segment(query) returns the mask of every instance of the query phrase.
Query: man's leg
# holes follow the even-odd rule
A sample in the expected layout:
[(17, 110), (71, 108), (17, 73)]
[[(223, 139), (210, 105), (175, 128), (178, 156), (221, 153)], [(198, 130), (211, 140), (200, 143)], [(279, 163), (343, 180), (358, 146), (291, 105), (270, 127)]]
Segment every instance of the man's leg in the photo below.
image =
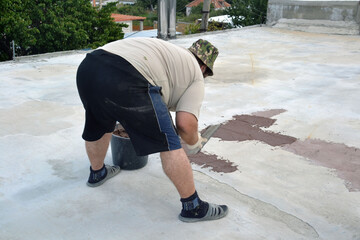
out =
[(187, 198), (195, 193), (195, 188), (192, 169), (189, 161), (183, 149), (179, 149), (177, 150), (169, 151), (165, 152), (161, 152), (160, 155), (162, 162), (163, 169), (166, 174), (174, 184), (179, 193), (181, 198)]
[(85, 140), (85, 145), (87, 154), (91, 164), (89, 180), (88, 179), (87, 185), (91, 187), (96, 187), (102, 184), (107, 180), (120, 172), (120, 167), (116, 166), (105, 166), (104, 161), (108, 148), (111, 137), (111, 133), (105, 133), (99, 140), (90, 142)]
[(179, 219), (185, 222), (194, 222), (201, 221), (214, 220), (222, 218), (226, 216), (228, 212), (228, 207), (224, 205), (218, 205), (205, 202), (200, 199), (196, 192), (194, 182), (192, 170), (189, 160), (184, 150), (182, 148), (177, 150), (162, 152), (160, 154), (164, 171), (173, 183), (178, 191), (181, 198), (182, 206), (182, 210)]
[(89, 141), (85, 141), (85, 145), (87, 154), (90, 161), (91, 167), (94, 171), (99, 170), (103, 167), (104, 163), (104, 161), (108, 148), (111, 137), (111, 133), (105, 133), (99, 140), (90, 142)]

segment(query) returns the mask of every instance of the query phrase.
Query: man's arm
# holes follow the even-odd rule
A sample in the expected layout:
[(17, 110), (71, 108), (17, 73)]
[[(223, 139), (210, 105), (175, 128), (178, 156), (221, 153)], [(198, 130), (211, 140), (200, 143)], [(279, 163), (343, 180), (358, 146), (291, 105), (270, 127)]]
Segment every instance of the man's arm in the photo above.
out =
[(197, 143), (198, 139), (198, 121), (196, 117), (192, 114), (187, 112), (182, 111), (178, 111), (177, 113), (176, 111), (176, 126), (181, 138), (189, 145), (193, 145)]

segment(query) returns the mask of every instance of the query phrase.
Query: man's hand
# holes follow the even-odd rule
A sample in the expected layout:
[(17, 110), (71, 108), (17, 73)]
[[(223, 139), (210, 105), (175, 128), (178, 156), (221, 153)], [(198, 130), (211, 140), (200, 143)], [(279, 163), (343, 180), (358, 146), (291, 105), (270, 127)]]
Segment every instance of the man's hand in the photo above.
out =
[(205, 143), (207, 142), (207, 139), (202, 137), (200, 133), (198, 133), (198, 140), (194, 145), (190, 145), (186, 144), (186, 147), (193, 152), (197, 152), (200, 151), (204, 144)]

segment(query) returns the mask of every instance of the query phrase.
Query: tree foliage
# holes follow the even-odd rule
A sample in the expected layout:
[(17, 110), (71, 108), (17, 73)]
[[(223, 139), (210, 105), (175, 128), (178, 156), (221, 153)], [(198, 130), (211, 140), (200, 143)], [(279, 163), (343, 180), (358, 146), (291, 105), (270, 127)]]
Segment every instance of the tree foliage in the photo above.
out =
[[(231, 27), (227, 24), (220, 23), (218, 22), (214, 22), (212, 21), (208, 23), (208, 26), (207, 31), (216, 31), (226, 29)], [(192, 34), (200, 33), (201, 31), (201, 23), (194, 23), (186, 26), (185, 29), (184, 33), (185, 35)]]
[(231, 7), (225, 10), (226, 14), (230, 15), (232, 18), (233, 22), (235, 26), (247, 26), (252, 25), (261, 24), (266, 22), (267, 6), (268, 0), (232, 0), (231, 3)]
[(193, 0), (177, 0), (176, 5), (176, 9), (177, 13), (182, 13), (184, 16), (186, 13), (186, 5), (192, 1)]
[[(146, 17), (144, 24), (146, 26), (153, 26), (153, 21), (156, 21), (158, 17), (157, 14), (158, 13), (154, 10), (151, 10), (151, 8), (147, 8), (142, 4), (139, 2), (136, 3), (131, 5), (129, 4), (123, 4), (118, 6), (117, 13), (122, 14), (129, 15)], [(134, 25), (138, 25), (140, 23), (135, 21), (136, 22), (133, 22)]]
[(120, 14), (130, 15), (137, 16), (142, 16), (146, 11), (143, 5), (136, 3), (131, 5), (129, 4), (123, 4), (118, 7), (117, 12)]
[(145, 9), (149, 9), (153, 12), (157, 5), (157, 3), (159, 1), (156, 0), (137, 0), (135, 5), (137, 5), (143, 7)]
[[(202, 14), (203, 7), (203, 3), (198, 4), (200, 5), (191, 8), (191, 12), (189, 16), (185, 16), (185, 12), (182, 16), (178, 14), (178, 18), (182, 19), (181, 20), (181, 21), (190, 22), (198, 22), (198, 19), (202, 19), (203, 13)], [(225, 14), (223, 10), (216, 10), (216, 12), (213, 4), (211, 4), (210, 7), (210, 12), (209, 17), (217, 16)], [(181, 12), (180, 14), (182, 14)]]
[(25, 46), (32, 46), (36, 43), (36, 39), (34, 35), (38, 33), (38, 30), (29, 27), (32, 22), (30, 17), (22, 14), (24, 10), (24, 6), (21, 0), (16, 0), (10, 1), (4, 0), (6, 1), (0, 1), (0, 60), (5, 60), (9, 59), (12, 53), (10, 46), (12, 40), (16, 40), (16, 42), (23, 42)]
[(123, 34), (122, 30), (123, 24), (117, 24), (111, 19), (111, 14), (115, 9), (115, 4), (109, 4), (100, 10), (95, 9), (88, 0), (11, 0), (13, 1), (6, 0), (0, 2), (0, 61), (11, 59), (12, 54), (11, 41), (14, 40), (16, 45), (16, 55), (25, 55), (67, 50), (79, 49), (83, 48), (100, 46), (108, 42), (123, 38)]

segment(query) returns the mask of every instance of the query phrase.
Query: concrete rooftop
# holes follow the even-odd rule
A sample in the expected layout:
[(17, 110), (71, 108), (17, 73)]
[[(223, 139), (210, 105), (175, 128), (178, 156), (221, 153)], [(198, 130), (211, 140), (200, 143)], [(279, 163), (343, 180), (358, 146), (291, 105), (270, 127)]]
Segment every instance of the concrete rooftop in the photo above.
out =
[[(229, 205), (230, 211), (227, 217), (219, 221), (190, 224), (182, 223), (177, 219), (180, 209), (179, 195), (162, 170), (158, 153), (151, 155), (148, 164), (142, 169), (122, 172), (102, 186), (94, 189), (85, 185), (90, 169), (81, 136), (84, 118), (84, 112), (76, 91), (75, 78), (76, 70), (86, 53), (80, 51), (58, 56), (44, 55), (0, 64), (0, 163), (0, 239), (204, 239), (316, 239), (337, 240), (360, 239), (360, 37), (307, 33), (262, 27), (255, 27), (201, 36), (219, 48), (220, 54), (215, 65), (215, 76), (206, 80), (206, 94), (200, 118), (200, 129), (220, 122), (222, 126), (197, 157), (192, 158), (196, 187), (203, 200)], [(186, 48), (200, 36), (192, 36), (171, 41)], [(105, 163), (112, 164), (110, 148)]]

